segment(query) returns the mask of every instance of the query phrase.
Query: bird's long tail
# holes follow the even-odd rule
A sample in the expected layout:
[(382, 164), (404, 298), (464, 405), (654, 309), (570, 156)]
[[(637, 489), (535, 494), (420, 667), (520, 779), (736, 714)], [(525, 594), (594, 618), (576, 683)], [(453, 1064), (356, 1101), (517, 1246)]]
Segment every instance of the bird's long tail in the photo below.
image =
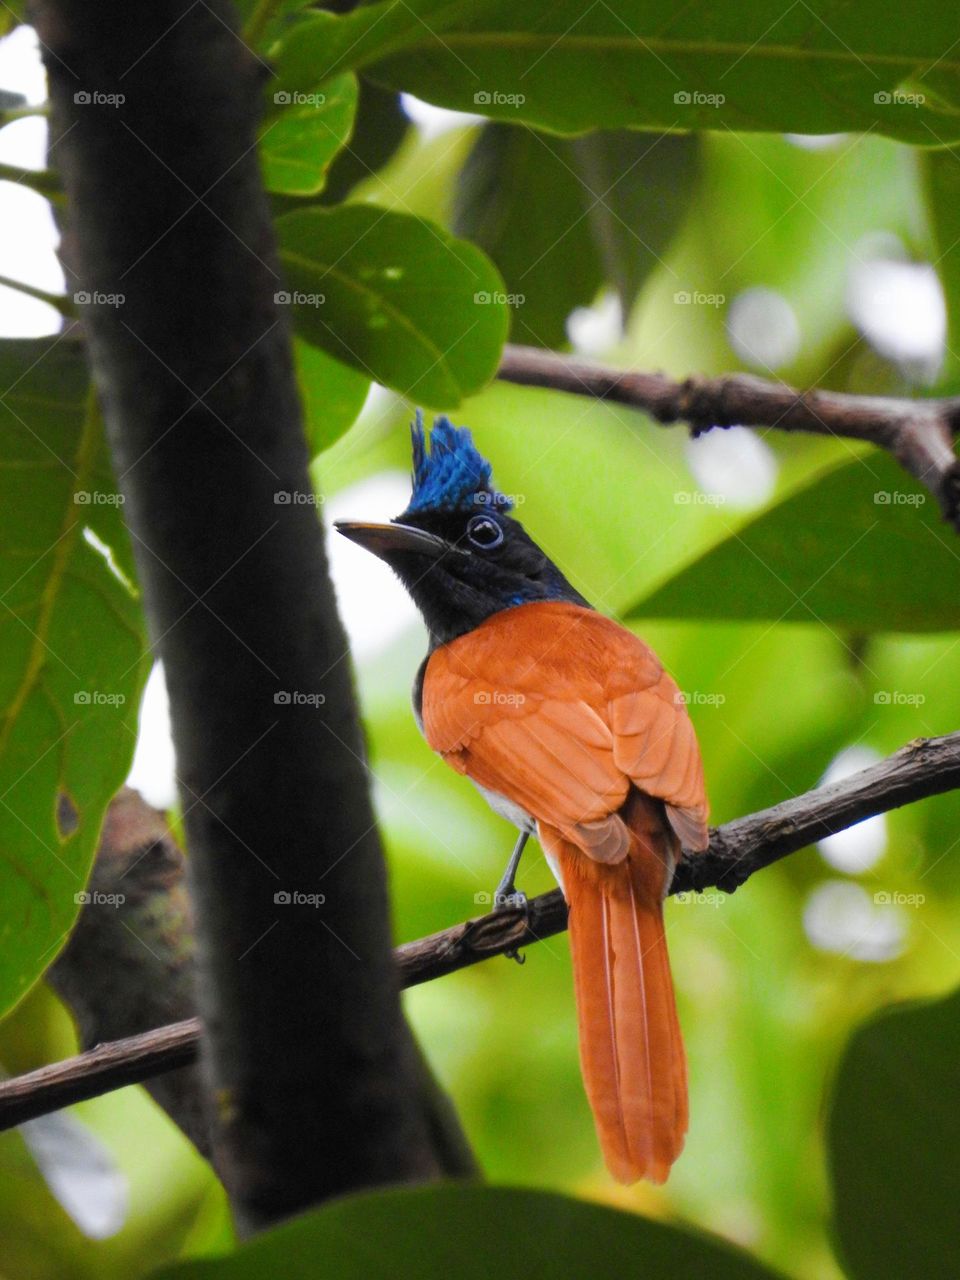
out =
[(627, 860), (613, 865), (597, 863), (556, 831), (541, 832), (545, 849), (557, 863), (568, 904), (583, 1078), (607, 1166), (617, 1180), (627, 1184), (643, 1178), (662, 1183), (682, 1149), (688, 1122), (686, 1064), (669, 966), (662, 910), (664, 887), (672, 872), (675, 843), (657, 805), (640, 796), (645, 805), (630, 815), (631, 847)]

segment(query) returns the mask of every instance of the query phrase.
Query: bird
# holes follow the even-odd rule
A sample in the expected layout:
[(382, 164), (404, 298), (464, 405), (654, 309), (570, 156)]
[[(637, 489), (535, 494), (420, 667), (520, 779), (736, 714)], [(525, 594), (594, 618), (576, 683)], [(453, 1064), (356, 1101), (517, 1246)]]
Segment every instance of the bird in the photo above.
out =
[(478, 452), (469, 430), (437, 416), (427, 440), (420, 411), (412, 427), (412, 496), (406, 510), (390, 522), (337, 521), (339, 532), (385, 561), (404, 584), (426, 623), (429, 646), (413, 685), (414, 714), (427, 743), (453, 769), (473, 782), (493, 809), (519, 828), (519, 836), (493, 901), (501, 907), (525, 902), (514, 882), (528, 836), (536, 835), (567, 902), (582, 1074), (606, 1167), (620, 1183), (664, 1182), (682, 1149), (688, 1126), (687, 1067), (668, 959), (662, 906), (681, 852), (706, 850), (708, 809), (700, 752), (684, 696), (651, 649), (628, 629), (592, 607), (511, 513), (516, 505), (493, 485), (491, 463)]

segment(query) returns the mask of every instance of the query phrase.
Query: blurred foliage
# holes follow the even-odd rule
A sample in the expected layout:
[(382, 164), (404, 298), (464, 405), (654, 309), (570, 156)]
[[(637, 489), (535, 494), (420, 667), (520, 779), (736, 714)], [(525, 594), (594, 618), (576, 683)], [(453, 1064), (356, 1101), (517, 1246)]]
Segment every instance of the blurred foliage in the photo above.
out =
[[(320, 1273), (334, 1280), (389, 1280), (398, 1275), (458, 1276), (466, 1280), (485, 1280), (493, 1274), (505, 1280), (524, 1280), (531, 1275), (547, 1280), (576, 1276), (582, 1280), (630, 1273), (639, 1257), (652, 1274), (708, 1274), (712, 1280), (776, 1280), (773, 1273), (730, 1249), (696, 1235), (584, 1203), (536, 1192), (476, 1187), (441, 1187), (389, 1191), (381, 1195), (348, 1197), (250, 1243), (228, 1258), (185, 1263), (161, 1273), (168, 1280), (257, 1280), (265, 1274), (282, 1273), (286, 1280), (308, 1280)], [(599, 1237), (608, 1243), (602, 1255), (597, 1254), (594, 1241)]]
[[(880, 753), (960, 724), (956, 537), (888, 459), (848, 442), (764, 432), (751, 452), (732, 434), (695, 442), (618, 406), (490, 382), (507, 327), (518, 341), (567, 347), (571, 310), (594, 307), (592, 349), (611, 362), (685, 375), (740, 369), (860, 394), (920, 394), (957, 387), (957, 151), (916, 149), (957, 140), (955, 13), (940, 0), (924, 0), (909, 20), (891, 6), (691, 5), (677, 13), (643, 0), (626, 5), (373, 3), (343, 14), (244, 0), (239, 10), (280, 73), (266, 85), (262, 152), (291, 290), (324, 301), (293, 301), (298, 373), (317, 488), (326, 500), (365, 501), (358, 484), (409, 472), (408, 418), (419, 401), (468, 422), (531, 532), (592, 602), (637, 626), (689, 694), (717, 822), (814, 787), (839, 752), (853, 744)], [(756, 1275), (761, 1264), (803, 1280), (946, 1274), (958, 1018), (956, 999), (862, 1023), (896, 1000), (943, 995), (960, 982), (960, 793), (888, 814), (883, 855), (863, 871), (837, 869), (812, 849), (774, 866), (732, 898), (710, 893), (667, 905), (671, 952), (690, 1065), (692, 1124), (686, 1151), (665, 1187), (615, 1188), (603, 1172), (579, 1072), (566, 938), (532, 947), (524, 967), (497, 961), (409, 991), (405, 1004), (493, 1183), (575, 1194), (652, 1218), (678, 1218), (747, 1249), (758, 1263), (648, 1221), (507, 1191), (418, 1193), (446, 1214), (436, 1249), (483, 1240), (486, 1274), (507, 1274), (504, 1246), (537, 1227), (610, 1270), (618, 1249), (686, 1267), (684, 1247), (700, 1274)], [(0, 885), (0, 996), (19, 997), (50, 962), (73, 914), (54, 805), (63, 784), (85, 800), (85, 825), (65, 844), (79, 877), (92, 851), (92, 828), (122, 777), (134, 742), (128, 717), (77, 704), (56, 661), (36, 661), (36, 631), (95, 689), (126, 690), (131, 715), (142, 670), (136, 601), (76, 526), (89, 526), (131, 578), (116, 506), (102, 504), (68, 520), (83, 472), (55, 469), (97, 425), (85, 415), (86, 378), (63, 354), (41, 360), (2, 400), (23, 429), (5, 448), (0, 649), (7, 686), (42, 669), (53, 697), (3, 706), (33, 712), (19, 765), (3, 757), (0, 874), (32, 885), (39, 908)], [(75, 1109), (130, 1182), (130, 1217), (110, 1240), (87, 1239), (52, 1193), (19, 1134), (0, 1135), (0, 1275), (23, 1280), (142, 1275), (164, 1263), (229, 1251), (232, 1241), (223, 1195), (210, 1170), (141, 1090), (129, 1089)], [(501, 871), (514, 833), (425, 747), (410, 714), (409, 689), (425, 643), (417, 625), (395, 635), (383, 615), (381, 642), (357, 664), (378, 804), (388, 847), (398, 939), (409, 940), (472, 914)], [(852, 302), (860, 275), (880, 251), (901, 264), (935, 263), (951, 327), (937, 382), (869, 334)], [(0, 1023), (0, 1064), (10, 1074), (62, 1058), (76, 1047), (68, 1015), (41, 984)], [(403, 1195), (348, 1202), (285, 1230), (328, 1256), (403, 1218)], [(398, 90), (487, 117), (414, 128), (402, 112)], [(819, 891), (834, 886), (860, 893), (857, 919), (813, 928)], [(68, 524), (70, 553), (83, 571), (62, 603), (46, 550)], [(222, 1274), (296, 1273), (272, 1259), (282, 1232)], [(550, 889), (550, 873), (534, 844), (521, 871), (526, 893)], [(25, 345), (3, 342), (4, 388), (15, 382)], [(369, 597), (388, 601), (388, 571), (370, 561)], [(752, 325), (737, 320), (757, 290), (769, 291)], [(857, 942), (874, 931), (888, 940), (869, 960)], [(412, 1215), (422, 1233), (437, 1220), (421, 1207)], [(607, 323), (613, 294), (624, 316), (621, 328)], [(38, 600), (58, 633), (34, 625)], [(906, 304), (880, 295), (880, 319)], [(96, 486), (114, 492), (96, 452)], [(461, 1250), (447, 1269), (471, 1275)]]

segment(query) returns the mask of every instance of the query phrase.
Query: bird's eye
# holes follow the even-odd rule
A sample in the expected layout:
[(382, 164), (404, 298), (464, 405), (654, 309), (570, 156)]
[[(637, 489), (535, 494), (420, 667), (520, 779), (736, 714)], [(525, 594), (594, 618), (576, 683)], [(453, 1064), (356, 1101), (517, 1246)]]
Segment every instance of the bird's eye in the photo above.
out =
[(479, 515), (471, 518), (468, 523), (466, 531), (468, 540), (477, 547), (486, 550), (491, 549), (502, 543), (504, 536), (503, 530), (497, 522), (488, 516), (484, 515)]

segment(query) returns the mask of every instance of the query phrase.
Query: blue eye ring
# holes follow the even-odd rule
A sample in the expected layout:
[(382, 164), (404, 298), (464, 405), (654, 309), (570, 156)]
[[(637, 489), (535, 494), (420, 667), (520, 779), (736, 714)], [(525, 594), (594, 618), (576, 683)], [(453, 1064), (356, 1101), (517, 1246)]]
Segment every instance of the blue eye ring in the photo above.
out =
[(504, 531), (497, 521), (487, 514), (480, 514), (471, 517), (467, 524), (466, 533), (468, 540), (476, 547), (482, 550), (491, 550), (501, 545), (504, 539)]

